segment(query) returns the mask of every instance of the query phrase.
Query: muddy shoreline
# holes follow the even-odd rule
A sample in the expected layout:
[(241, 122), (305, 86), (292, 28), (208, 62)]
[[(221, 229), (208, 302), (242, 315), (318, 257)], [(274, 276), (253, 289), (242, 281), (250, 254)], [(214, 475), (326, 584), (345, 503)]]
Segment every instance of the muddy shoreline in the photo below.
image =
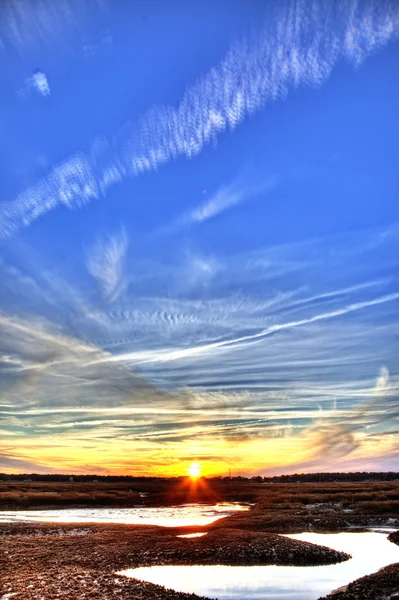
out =
[[(234, 527), (223, 527), (223, 521), (228, 521), (231, 526), (239, 515), (235, 515), (204, 527), (168, 528), (146, 526), (98, 524), (77, 526), (76, 524), (56, 525), (47, 523), (37, 524), (0, 525), (0, 590), (3, 595), (14, 593), (8, 597), (33, 600), (60, 598), (81, 598), (102, 599), (115, 598), (115, 589), (120, 599), (132, 598), (175, 600), (186, 600), (197, 596), (179, 593), (146, 583), (113, 575), (117, 571), (133, 567), (165, 564), (203, 564), (258, 565), (276, 564), (287, 565), (314, 565), (335, 563), (348, 558), (345, 554), (330, 549), (283, 537), (275, 533), (249, 531)], [(187, 539), (177, 538), (178, 534), (200, 530), (209, 532), (204, 537)], [(347, 596), (340, 596), (337, 600), (346, 600)], [(374, 583), (362, 583), (370, 588)], [(352, 594), (348, 599), (357, 598)], [(381, 576), (377, 582), (381, 586)]]
[(385, 599), (394, 600), (399, 598), (399, 563), (387, 566), (376, 573), (365, 577), (360, 578), (350, 584), (343, 589), (338, 590), (319, 600), (381, 600)]
[[(43, 524), (30, 525), (22, 524), (10, 526), (4, 523), (0, 527), (1, 552), (0, 556), (1, 590), (3, 594), (17, 592), (16, 598), (114, 598), (115, 579), (118, 579), (118, 598), (186, 598), (190, 596), (158, 590), (155, 596), (154, 587), (112, 575), (118, 570), (142, 566), (177, 564), (199, 564), (264, 565), (271, 564), (294, 565), (313, 565), (328, 564), (348, 559), (344, 553), (264, 532), (244, 531), (237, 528), (217, 527), (164, 528), (148, 526), (97, 524), (88, 526)], [(195, 529), (209, 532), (205, 537), (186, 539), (175, 536)]]
[[(397, 513), (380, 515), (376, 509), (364, 515), (358, 511), (345, 512), (332, 502), (320, 502), (306, 505), (292, 504), (288, 507), (276, 506), (261, 496), (249, 512), (240, 512), (205, 526), (167, 528), (158, 526), (109, 524), (0, 523), (0, 598), (23, 600), (82, 599), (103, 600), (114, 598), (126, 599), (185, 600), (199, 598), (194, 595), (180, 593), (147, 583), (115, 575), (117, 571), (141, 566), (164, 565), (224, 564), (229, 565), (290, 565), (301, 566), (330, 564), (349, 559), (348, 555), (308, 543), (283, 537), (278, 534), (297, 533), (302, 531), (325, 532), (347, 531), (353, 527), (390, 526), (399, 528)], [(399, 591), (398, 577), (399, 565), (394, 565), (380, 572), (353, 583), (333, 598), (337, 600), (382, 600), (381, 589), (390, 590), (390, 595)], [(182, 533), (207, 532), (206, 536), (188, 539), (175, 537)], [(394, 543), (399, 543), (399, 532), (389, 536)]]

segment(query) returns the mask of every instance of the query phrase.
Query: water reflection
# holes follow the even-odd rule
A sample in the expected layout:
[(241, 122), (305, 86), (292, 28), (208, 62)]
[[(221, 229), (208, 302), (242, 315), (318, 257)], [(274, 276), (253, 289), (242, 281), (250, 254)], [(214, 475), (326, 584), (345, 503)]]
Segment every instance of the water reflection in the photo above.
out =
[(228, 516), (235, 512), (249, 510), (248, 506), (232, 503), (221, 503), (214, 505), (189, 504), (171, 507), (163, 507), (153, 508), (139, 507), (133, 508), (63, 509), (28, 511), (0, 511), (0, 522), (30, 522), (35, 521), (61, 523), (113, 523), (155, 525), (167, 527), (172, 527), (204, 525), (210, 524), (220, 518)]
[(387, 565), (399, 561), (399, 547), (388, 541), (386, 534), (371, 532), (365, 533), (349, 533), (327, 534), (305, 533), (289, 536), (296, 539), (310, 542), (346, 552), (352, 555), (352, 560), (333, 565), (312, 567), (260, 566), (160, 566), (125, 570), (121, 574), (155, 583), (175, 590), (225, 600), (315, 600), (337, 588), (347, 584), (357, 578), (374, 572)]
[(208, 534), (205, 532), (201, 533), (194, 533), (188, 534), (178, 535), (175, 537), (182, 538), (191, 538), (202, 537)]

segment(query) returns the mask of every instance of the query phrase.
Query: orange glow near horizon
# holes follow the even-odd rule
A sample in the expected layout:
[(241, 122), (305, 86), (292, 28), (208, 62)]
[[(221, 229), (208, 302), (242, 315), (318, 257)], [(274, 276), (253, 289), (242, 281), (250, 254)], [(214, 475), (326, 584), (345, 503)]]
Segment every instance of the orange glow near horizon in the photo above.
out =
[[(226, 476), (232, 466), (234, 475), (254, 476), (266, 472), (276, 474), (314, 469), (314, 462), (318, 460), (318, 469), (332, 471), (336, 467), (333, 456), (318, 457), (323, 446), (322, 434), (326, 435), (326, 428), (320, 430), (313, 425), (299, 434), (289, 432), (285, 437), (237, 440), (233, 443), (222, 437), (198, 435), (194, 443), (189, 441), (165, 444), (160, 454), (158, 443), (137, 441), (133, 444), (130, 440), (122, 439), (115, 441), (103, 440), (100, 444), (96, 437), (86, 437), (83, 446), (81, 436), (72, 431), (58, 436), (56, 456), (54, 450), (54, 438), (50, 436), (23, 437), (2, 436), (0, 444), (0, 454), (7, 454), (8, 448), (13, 448), (13, 463), (0, 468), (0, 472), (9, 473), (53, 472), (71, 474), (100, 474), (170, 477), (186, 475), (189, 482), (197, 485), (202, 482), (202, 477)], [(344, 463), (342, 458), (340, 464), (350, 470), (358, 470), (358, 465), (370, 470), (381, 470), (383, 456), (393, 455), (397, 448), (397, 437), (393, 432), (378, 440), (357, 434), (356, 439), (358, 446)], [(200, 473), (191, 470), (194, 464), (199, 465)], [(187, 461), (187, 456), (196, 457), (196, 462)], [(135, 453), (140, 460), (131, 460)]]

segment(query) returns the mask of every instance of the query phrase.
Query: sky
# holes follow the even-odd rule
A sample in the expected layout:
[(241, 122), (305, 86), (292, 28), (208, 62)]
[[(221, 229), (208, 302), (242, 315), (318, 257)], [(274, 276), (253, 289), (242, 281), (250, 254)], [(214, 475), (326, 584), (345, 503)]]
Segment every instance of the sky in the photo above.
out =
[(79, 473), (176, 476), (186, 474), (190, 463), (199, 462), (203, 475), (269, 475), (294, 472), (397, 470), (399, 455), (399, 186), (398, 157), (399, 121), (399, 3), (395, 0), (167, 0), (114, 0), (5, 0), (0, 9), (0, 177), (0, 472)]

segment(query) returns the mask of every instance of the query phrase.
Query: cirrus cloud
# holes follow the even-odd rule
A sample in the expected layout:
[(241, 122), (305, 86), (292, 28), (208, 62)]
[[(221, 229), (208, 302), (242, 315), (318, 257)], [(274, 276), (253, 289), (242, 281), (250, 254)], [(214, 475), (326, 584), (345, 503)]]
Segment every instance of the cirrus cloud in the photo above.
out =
[[(201, 152), (204, 147), (229, 129), (234, 130), (245, 118), (261, 109), (266, 103), (286, 99), (290, 92), (301, 86), (317, 88), (326, 81), (337, 64), (345, 61), (357, 67), (371, 54), (395, 39), (399, 33), (399, 4), (390, 0), (379, 1), (373, 0), (346, 2), (332, 5), (319, 0), (288, 0), (273, 5), (267, 20), (259, 34), (253, 39), (234, 44), (222, 61), (186, 90), (177, 106), (156, 106), (145, 113), (137, 123), (126, 123), (111, 141), (103, 140), (99, 154), (98, 139), (87, 153), (77, 152), (54, 168), (50, 173), (20, 194), (17, 198), (3, 204), (0, 210), (0, 236), (8, 236), (23, 226), (27, 226), (44, 213), (63, 203), (70, 209), (78, 208), (125, 178), (152, 171), (178, 157), (192, 158)], [(219, 207), (234, 204), (238, 199), (230, 195), (230, 199), (221, 198), (191, 216), (195, 220), (202, 220), (216, 213)]]

